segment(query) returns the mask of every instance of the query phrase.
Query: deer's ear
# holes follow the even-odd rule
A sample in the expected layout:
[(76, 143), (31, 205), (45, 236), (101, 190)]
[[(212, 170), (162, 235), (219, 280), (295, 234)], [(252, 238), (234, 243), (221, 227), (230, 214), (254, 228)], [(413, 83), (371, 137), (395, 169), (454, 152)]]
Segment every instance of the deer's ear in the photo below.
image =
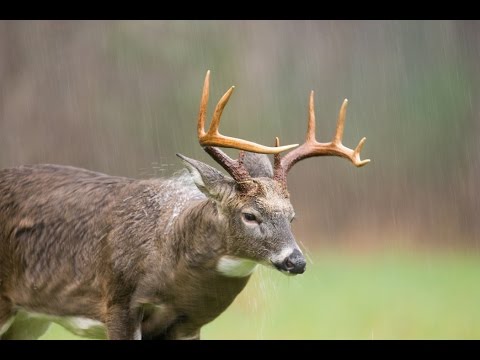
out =
[(235, 181), (232, 179), (224, 175), (214, 168), (204, 163), (187, 157), (180, 154), (176, 154), (184, 163), (189, 171), (195, 184), (200, 191), (209, 197), (217, 200), (221, 199), (222, 194), (227, 194), (229, 193), (228, 189), (234, 189), (235, 185)]
[(273, 178), (273, 170), (272, 165), (267, 155), (249, 152), (245, 152), (245, 155), (243, 159), (243, 163), (247, 170), (249, 174), (253, 177), (264, 177)]

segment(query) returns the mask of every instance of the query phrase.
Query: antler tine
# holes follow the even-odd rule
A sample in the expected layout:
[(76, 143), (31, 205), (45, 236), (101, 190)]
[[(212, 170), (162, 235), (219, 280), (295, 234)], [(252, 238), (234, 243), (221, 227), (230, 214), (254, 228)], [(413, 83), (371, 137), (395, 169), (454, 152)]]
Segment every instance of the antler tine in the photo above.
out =
[(204, 83), (201, 100), (199, 113), (198, 118), (197, 131), (198, 137), (199, 139), (205, 136), (205, 132), (204, 127), (209, 96), (209, 84), (210, 70), (208, 70), (205, 78)]
[(333, 139), (332, 143), (337, 145), (341, 145), (343, 137), (345, 120), (346, 116), (346, 112), (348, 103), (348, 99), (344, 99), (344, 100), (340, 109), (337, 122), (336, 132)]
[[(276, 153), (278, 154), (274, 154), (274, 169), (281, 167), (281, 157), (280, 153)], [(279, 137), (275, 137), (275, 146), (278, 147), (280, 146), (280, 142)], [(276, 172), (274, 175), (276, 176)]]
[(299, 145), (297, 144), (288, 145), (279, 147), (269, 147), (245, 140), (226, 136), (219, 133), (218, 129), (222, 113), (234, 89), (233, 86), (225, 93), (219, 101), (215, 109), (211, 124), (209, 130), (205, 132), (204, 128), (209, 92), (209, 83), (210, 71), (207, 71), (204, 84), (198, 119), (197, 130), (199, 141), (202, 146), (215, 146), (227, 148), (233, 148), (252, 152), (268, 154), (274, 154), (289, 150)]
[[(348, 99), (345, 99), (341, 107), (339, 112), (338, 119), (335, 136), (331, 143), (332, 148), (337, 148), (341, 153), (338, 154), (338, 156), (342, 156), (348, 158), (355, 166), (360, 167), (364, 166), (371, 161), (370, 159), (362, 160), (360, 158), (360, 152), (366, 140), (366, 136), (362, 138), (357, 146), (354, 150), (344, 146), (342, 143), (346, 113), (348, 103)], [(319, 143), (318, 145), (323, 145)]]
[(280, 159), (280, 155), (276, 155), (274, 167), (274, 178), (286, 188), (286, 177), (288, 172), (294, 164), (301, 160), (315, 156), (337, 156), (347, 158), (357, 167), (361, 167), (370, 162), (370, 159), (360, 160), (360, 152), (365, 142), (366, 138), (362, 138), (356, 148), (353, 150), (343, 145), (342, 141), (348, 101), (349, 100), (345, 99), (340, 109), (335, 134), (331, 142), (327, 143), (320, 143), (316, 141), (315, 136), (314, 92), (312, 91), (310, 95), (309, 108), (309, 115), (306, 142), (296, 149), (290, 152)]
[(314, 99), (314, 91), (312, 90), (310, 94), (309, 107), (309, 115), (307, 131), (306, 142), (316, 142), (315, 131), (316, 124), (315, 121)]
[(221, 116), (225, 107), (233, 92), (235, 88), (233, 85), (221, 98), (216, 106), (214, 113), (208, 133), (211, 136), (219, 136), (218, 128), (219, 126)]

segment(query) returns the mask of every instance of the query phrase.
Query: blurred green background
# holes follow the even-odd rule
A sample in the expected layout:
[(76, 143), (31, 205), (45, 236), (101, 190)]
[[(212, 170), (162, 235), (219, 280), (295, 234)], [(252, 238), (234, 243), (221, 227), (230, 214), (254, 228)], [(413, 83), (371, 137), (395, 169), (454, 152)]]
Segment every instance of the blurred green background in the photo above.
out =
[[(246, 289), (226, 312), (203, 329), (203, 338), (287, 339), (292, 338), (480, 338), (480, 195), (478, 189), (480, 170), (480, 22), (474, 21), (52, 21), (0, 21), (0, 168), (29, 163), (57, 163), (78, 166), (112, 174), (140, 178), (167, 176), (182, 168), (174, 153), (179, 152), (214, 165), (196, 140), (196, 117), (205, 70), (212, 70), (210, 114), (217, 99), (233, 84), (237, 88), (222, 117), (221, 132), (269, 145), (277, 135), (283, 144), (304, 141), (309, 91), (315, 90), (318, 141), (328, 141), (334, 133), (337, 112), (344, 98), (350, 99), (343, 144), (353, 148), (364, 135), (368, 138), (361, 156), (373, 161), (360, 170), (340, 158), (315, 158), (299, 163), (289, 175), (289, 188), (297, 215), (293, 231), (309, 258), (307, 273), (290, 279), (265, 268), (256, 273)], [(45, 338), (65, 338), (71, 335), (54, 327)]]

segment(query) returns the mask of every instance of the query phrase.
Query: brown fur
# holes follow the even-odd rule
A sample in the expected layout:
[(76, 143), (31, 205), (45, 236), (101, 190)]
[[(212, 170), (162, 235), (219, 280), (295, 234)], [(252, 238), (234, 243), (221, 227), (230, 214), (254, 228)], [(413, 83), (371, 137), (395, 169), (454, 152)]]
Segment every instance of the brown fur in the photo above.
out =
[[(141, 325), (143, 339), (165, 338), (169, 339), (198, 338), (202, 326), (215, 318), (227, 308), (247, 283), (249, 276), (237, 278), (220, 275), (215, 266), (223, 255), (231, 255), (266, 263), (272, 253), (279, 252), (284, 244), (294, 243), (286, 218), (293, 217), (293, 209), (278, 185), (269, 178), (256, 177), (257, 191), (247, 196), (237, 193), (233, 181), (206, 165), (190, 159), (199, 169), (207, 188), (199, 187), (207, 196), (198, 191), (188, 175), (182, 174), (169, 179), (137, 180), (111, 176), (68, 166), (36, 165), (0, 170), (0, 329), (20, 310), (57, 316), (80, 316), (100, 321), (106, 325), (108, 337), (112, 339), (131, 339)], [(253, 207), (265, 216), (263, 227), (251, 232), (240, 219), (241, 211), (247, 206)], [(3, 334), (5, 338), (14, 336), (10, 330)], [(210, 184), (209, 176), (217, 181)]]

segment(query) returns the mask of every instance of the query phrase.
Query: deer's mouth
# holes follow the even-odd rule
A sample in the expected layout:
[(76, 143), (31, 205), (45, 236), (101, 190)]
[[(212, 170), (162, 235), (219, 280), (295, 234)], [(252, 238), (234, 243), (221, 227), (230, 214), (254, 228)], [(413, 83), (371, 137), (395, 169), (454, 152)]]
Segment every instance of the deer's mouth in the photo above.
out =
[(296, 275), (304, 273), (306, 269), (306, 262), (304, 256), (298, 249), (294, 249), (290, 254), (279, 261), (271, 261), (272, 265), (278, 270), (288, 275)]

